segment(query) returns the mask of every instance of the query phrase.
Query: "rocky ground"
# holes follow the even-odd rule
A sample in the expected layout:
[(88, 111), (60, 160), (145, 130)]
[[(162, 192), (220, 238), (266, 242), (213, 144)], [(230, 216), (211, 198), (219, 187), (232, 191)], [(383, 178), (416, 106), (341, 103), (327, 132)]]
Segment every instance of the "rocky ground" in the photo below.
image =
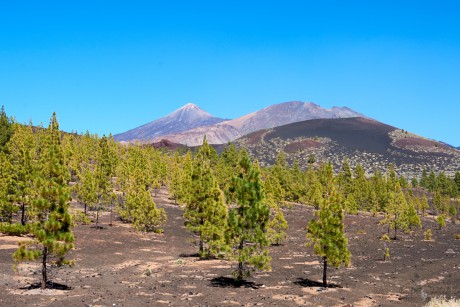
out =
[[(56, 271), (52, 279), (54, 283), (54, 289), (40, 290), (33, 286), (39, 279), (39, 268), (34, 264), (21, 264), (17, 273), (12, 270), (13, 262), (11, 255), (15, 250), (17, 241), (28, 239), (0, 235), (0, 306), (142, 306), (149, 304), (156, 306), (184, 306), (267, 305), (290, 306), (300, 305), (323, 306), (391, 306), (395, 305), (420, 306), (426, 303), (433, 297), (442, 296), (460, 298), (460, 240), (455, 240), (455, 235), (460, 233), (460, 226), (449, 223), (445, 229), (438, 230), (434, 218), (428, 217), (423, 220), (424, 229), (415, 231), (412, 235), (402, 235), (399, 239), (386, 243), (390, 247), (391, 259), (383, 262), (384, 242), (379, 240), (386, 228), (377, 224), (382, 217), (372, 217), (366, 214), (345, 217), (346, 233), (349, 239), (352, 262), (350, 268), (330, 269), (329, 276), (332, 287), (325, 289), (321, 287), (322, 267), (312, 248), (305, 247), (305, 226), (313, 214), (312, 209), (298, 205), (284, 211), (289, 227), (287, 240), (283, 245), (271, 247), (272, 271), (256, 273), (240, 286), (232, 283), (231, 274), (234, 263), (222, 260), (199, 261), (194, 255), (196, 251), (192, 235), (183, 227), (182, 209), (167, 199), (164, 190), (155, 199), (158, 206), (166, 209), (168, 221), (164, 228), (164, 234), (147, 234), (136, 232), (128, 225), (117, 221), (112, 226), (108, 226), (108, 215), (103, 216), (101, 230), (88, 225), (75, 226), (76, 249), (69, 253), (69, 258), (77, 260), (74, 267)], [(429, 228), (433, 229), (433, 241), (423, 241), (423, 231)]]

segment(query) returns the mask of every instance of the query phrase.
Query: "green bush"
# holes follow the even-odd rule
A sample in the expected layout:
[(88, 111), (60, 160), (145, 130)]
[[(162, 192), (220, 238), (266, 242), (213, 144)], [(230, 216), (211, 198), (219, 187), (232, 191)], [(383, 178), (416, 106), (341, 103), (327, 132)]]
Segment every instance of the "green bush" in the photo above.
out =
[(440, 229), (446, 226), (445, 218), (443, 214), (442, 214), (438, 216), (436, 220)]
[(432, 233), (431, 229), (427, 229), (424, 233), (423, 236), (424, 234), (424, 240), (431, 241), (432, 239)]
[(84, 224), (84, 225), (92, 223), (91, 222), (91, 221), (84, 213), (84, 212), (77, 210), (79, 211), (76, 211), (72, 212), (72, 221), (74, 225), (77, 224)]
[(0, 226), (0, 232), (5, 234), (8, 235), (15, 236), (19, 236), (27, 234), (29, 231), (29, 225), (24, 225), (17, 223), (9, 224), (11, 223), (1, 223)]

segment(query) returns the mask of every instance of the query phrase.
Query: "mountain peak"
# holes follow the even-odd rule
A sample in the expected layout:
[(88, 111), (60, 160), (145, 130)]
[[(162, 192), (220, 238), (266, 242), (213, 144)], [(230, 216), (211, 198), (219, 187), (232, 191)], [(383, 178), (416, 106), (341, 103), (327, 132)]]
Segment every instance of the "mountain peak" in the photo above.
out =
[(143, 140), (151, 140), (157, 137), (173, 133), (178, 133), (195, 128), (219, 123), (226, 119), (217, 118), (208, 113), (192, 103), (189, 103), (164, 117), (128, 131), (114, 136), (115, 140), (120, 141)]
[(183, 106), (178, 110), (185, 109), (202, 109), (200, 108), (195, 104), (193, 103), (187, 103), (187, 104)]
[(188, 103), (179, 109), (165, 117), (171, 120), (181, 122), (182, 124), (186, 123), (188, 124), (199, 121), (204, 121), (214, 117), (196, 105), (192, 103)]

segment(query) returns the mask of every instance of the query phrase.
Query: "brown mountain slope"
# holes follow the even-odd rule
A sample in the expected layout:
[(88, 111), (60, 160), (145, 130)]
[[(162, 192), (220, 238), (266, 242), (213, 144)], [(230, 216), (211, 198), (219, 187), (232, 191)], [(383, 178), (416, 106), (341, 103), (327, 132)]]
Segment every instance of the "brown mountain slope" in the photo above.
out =
[(450, 174), (460, 170), (460, 151), (438, 142), (421, 137), (379, 122), (363, 118), (342, 118), (338, 119), (321, 119), (305, 121), (282, 126), (249, 134), (235, 141), (236, 147), (244, 147), (264, 165), (271, 165), (281, 149), (287, 154), (288, 161), (298, 160), (303, 167), (307, 167), (309, 157), (314, 157), (317, 162), (324, 162), (331, 161), (338, 170), (344, 158), (348, 157), (352, 166), (361, 163), (369, 175), (376, 168), (385, 171), (390, 163), (394, 163), (401, 174), (405, 174), (408, 177), (420, 176), (423, 169), (438, 171), (442, 170)]

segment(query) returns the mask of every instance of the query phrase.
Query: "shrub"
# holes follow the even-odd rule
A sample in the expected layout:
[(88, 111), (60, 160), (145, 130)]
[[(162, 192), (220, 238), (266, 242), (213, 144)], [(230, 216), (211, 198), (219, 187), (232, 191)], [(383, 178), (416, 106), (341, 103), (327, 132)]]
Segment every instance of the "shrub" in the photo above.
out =
[(29, 230), (29, 225), (24, 225), (17, 223), (9, 224), (11, 223), (1, 223), (0, 226), (0, 232), (11, 236), (19, 236), (27, 234)]
[(389, 236), (386, 234), (385, 234), (381, 236), (380, 240), (389, 242), (391, 240)]
[(85, 224), (83, 225), (90, 224), (91, 222), (91, 221), (88, 217), (88, 216), (84, 214), (84, 212), (78, 210), (72, 213), (72, 222), (75, 224)]
[(431, 241), (432, 239), (432, 233), (431, 229), (427, 229), (424, 233), (423, 236), (424, 234), (424, 240)]
[(390, 259), (390, 248), (386, 246), (385, 245), (384, 254), (383, 260), (386, 261)]
[(441, 229), (446, 226), (446, 224), (445, 219), (443, 214), (439, 215), (436, 219), (437, 222), (440, 229)]

